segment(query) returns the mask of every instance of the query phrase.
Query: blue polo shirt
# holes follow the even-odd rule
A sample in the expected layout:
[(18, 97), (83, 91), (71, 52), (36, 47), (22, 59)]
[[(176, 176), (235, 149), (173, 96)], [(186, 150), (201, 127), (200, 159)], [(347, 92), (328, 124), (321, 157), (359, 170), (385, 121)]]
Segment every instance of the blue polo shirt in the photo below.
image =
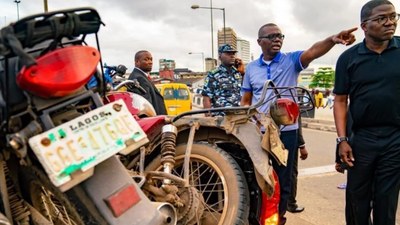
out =
[[(246, 71), (243, 82), (242, 89), (245, 92), (253, 92), (252, 104), (254, 104), (260, 100), (264, 83), (268, 80), (272, 80), (277, 87), (285, 87), (296, 86), (297, 84), (299, 74), (304, 68), (300, 61), (300, 56), (304, 51), (283, 53), (279, 52), (275, 58), (268, 64), (263, 59), (264, 55), (262, 53), (258, 60), (253, 61), (246, 66)], [(271, 101), (259, 107), (258, 110), (265, 113), (268, 112)], [(282, 130), (287, 131), (298, 129), (298, 123), (282, 128)], [(274, 96), (273, 90), (269, 90), (266, 95), (265, 101), (266, 100)], [(287, 96), (281, 96), (292, 99), (292, 97)], [(291, 93), (287, 92), (288, 96)]]

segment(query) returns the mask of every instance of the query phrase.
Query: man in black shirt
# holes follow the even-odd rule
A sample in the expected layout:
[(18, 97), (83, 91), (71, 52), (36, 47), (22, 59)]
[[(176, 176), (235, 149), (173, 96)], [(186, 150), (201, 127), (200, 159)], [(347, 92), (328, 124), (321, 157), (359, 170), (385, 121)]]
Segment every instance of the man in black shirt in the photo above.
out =
[[(361, 24), (365, 37), (364, 41), (344, 52), (338, 60), (336, 68), (334, 114), (338, 137), (340, 159), (349, 166), (348, 172), (346, 194), (346, 220), (348, 225), (358, 225), (369, 224), (369, 219), (372, 209), (373, 211), (373, 224), (382, 225), (396, 225), (396, 213), (400, 187), (400, 106), (399, 102), (400, 90), (400, 38), (394, 36), (399, 17), (392, 3), (386, 0), (373, 0), (366, 3), (361, 9)], [(350, 96), (350, 103), (349, 107), (353, 121), (353, 136), (349, 142), (346, 133), (347, 100)], [(373, 209), (371, 208), (371, 200), (373, 204)]]

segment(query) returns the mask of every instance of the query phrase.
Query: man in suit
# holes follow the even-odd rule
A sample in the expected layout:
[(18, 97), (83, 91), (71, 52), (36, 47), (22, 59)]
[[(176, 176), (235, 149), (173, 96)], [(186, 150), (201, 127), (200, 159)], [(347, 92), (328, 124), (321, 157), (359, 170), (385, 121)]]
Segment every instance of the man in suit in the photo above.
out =
[(141, 50), (135, 54), (135, 67), (131, 74), (130, 73), (129, 80), (136, 79), (146, 92), (145, 94), (136, 89), (131, 91), (134, 92), (142, 96), (148, 100), (153, 106), (158, 116), (159, 115), (167, 115), (166, 106), (165, 108), (164, 99), (157, 89), (151, 81), (149, 74), (152, 69), (153, 59), (151, 53), (145, 50)]

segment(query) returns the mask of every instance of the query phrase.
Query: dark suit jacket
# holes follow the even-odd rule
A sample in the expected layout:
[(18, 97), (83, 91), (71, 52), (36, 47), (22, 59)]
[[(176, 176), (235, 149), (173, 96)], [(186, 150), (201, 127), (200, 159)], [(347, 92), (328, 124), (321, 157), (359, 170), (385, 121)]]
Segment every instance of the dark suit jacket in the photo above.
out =
[(140, 95), (147, 99), (153, 106), (158, 116), (159, 115), (167, 115), (166, 106), (165, 108), (164, 100), (163, 96), (162, 96), (154, 85), (147, 77), (144, 73), (136, 68), (132, 71), (132, 72), (129, 77), (129, 81), (130, 80), (136, 79), (140, 84), (146, 91), (148, 93), (144, 94), (139, 91), (138, 89), (130, 90), (131, 91)]
[(299, 124), (298, 132), (297, 147), (299, 148), (301, 146), (305, 145), (305, 141), (303, 137), (302, 127), (301, 118), (301, 114), (298, 119), (298, 126)]

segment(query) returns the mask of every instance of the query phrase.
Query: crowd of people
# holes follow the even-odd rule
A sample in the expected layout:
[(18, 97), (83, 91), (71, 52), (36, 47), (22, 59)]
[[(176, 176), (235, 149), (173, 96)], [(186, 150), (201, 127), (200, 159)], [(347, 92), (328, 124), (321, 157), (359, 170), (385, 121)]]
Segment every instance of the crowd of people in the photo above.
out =
[[(310, 93), (312, 98), (315, 103), (315, 107), (318, 109), (320, 108), (324, 108), (328, 107), (331, 109), (333, 108), (335, 95), (330, 89), (325, 89), (325, 93), (318, 89), (317, 90), (313, 88)], [(324, 103), (324, 99), (326, 99), (325, 105)]]
[[(371, 224), (371, 211), (373, 215), (373, 224), (386, 225), (395, 225), (397, 205), (400, 186), (400, 132), (400, 104), (394, 104), (400, 94), (400, 69), (396, 60), (400, 55), (400, 38), (394, 36), (399, 17), (393, 4), (386, 0), (370, 0), (361, 8), (361, 27), (365, 37), (363, 41), (346, 50), (339, 58), (336, 66), (335, 85), (333, 92), (326, 90), (327, 101), (324, 105), (324, 96), (319, 89), (312, 92), (317, 109), (326, 107), (333, 108), (338, 137), (336, 141), (338, 147), (337, 151), (336, 168), (340, 173), (347, 169), (346, 209), (345, 219), (348, 225)], [(236, 50), (229, 45), (221, 46), (218, 51), (221, 65), (208, 73), (202, 93), (204, 108), (252, 105), (260, 99), (263, 85), (267, 80), (271, 80), (278, 86), (296, 86), (299, 73), (313, 61), (330, 51), (336, 44), (351, 45), (355, 42), (354, 28), (342, 31), (316, 43), (306, 50), (283, 52), (281, 50), (285, 36), (277, 24), (268, 23), (260, 27), (257, 38), (262, 53), (258, 59), (249, 63), (244, 72), (242, 60), (236, 58)], [(273, 167), (278, 176), (280, 185), (279, 224), (286, 224), (286, 211), (302, 212), (305, 207), (299, 207), (296, 202), (297, 165), (298, 157), (305, 160), (308, 155), (301, 133), (301, 126), (297, 123), (281, 129), (280, 138), (289, 153), (286, 166), (281, 165), (271, 156)], [(137, 79), (147, 91), (147, 98), (152, 102), (159, 114), (165, 114), (165, 106), (160, 95), (154, 85), (149, 81), (148, 74), (151, 70), (152, 61), (151, 54), (145, 50), (135, 55), (135, 68), (130, 77)], [(269, 111), (269, 104), (263, 104), (258, 110), (265, 113)], [(261, 126), (261, 133), (266, 130)], [(205, 116), (222, 116), (218, 114)], [(385, 90), (381, 92), (372, 90)]]
[[(245, 73), (239, 73), (235, 66), (236, 51), (230, 45), (224, 45), (219, 48), (219, 57), (221, 61), (221, 65), (214, 71), (210, 71), (205, 81), (204, 89), (202, 93), (204, 101), (204, 108), (238, 106), (247, 106), (256, 103), (261, 96), (264, 83), (268, 80), (272, 80), (276, 86), (296, 86), (299, 73), (305, 68), (315, 59), (325, 54), (337, 44), (351, 45), (355, 40), (353, 32), (358, 28), (346, 30), (316, 43), (308, 50), (291, 52), (284, 53), (280, 51), (283, 43), (284, 37), (280, 29), (276, 24), (269, 23), (264, 25), (259, 29), (257, 41), (261, 48), (262, 52), (261, 56), (256, 60), (248, 64)], [(287, 161), (287, 166), (282, 165), (272, 158), (273, 167), (278, 176), (280, 187), (279, 220), (279, 224), (286, 224), (286, 211), (295, 212), (302, 212), (304, 208), (297, 205), (295, 198), (295, 194), (296, 190), (291, 190), (291, 187), (296, 187), (298, 149), (300, 149), (300, 157), (305, 160), (308, 154), (303, 139), (299, 145), (301, 127), (298, 123), (284, 127), (281, 131), (280, 138), (289, 153)], [(268, 112), (270, 103), (261, 106), (258, 110), (264, 113)], [(266, 99), (269, 99), (273, 93), (268, 93)], [(320, 92), (316, 91), (314, 96), (319, 96)], [(265, 127), (261, 127), (261, 132), (265, 131)]]

